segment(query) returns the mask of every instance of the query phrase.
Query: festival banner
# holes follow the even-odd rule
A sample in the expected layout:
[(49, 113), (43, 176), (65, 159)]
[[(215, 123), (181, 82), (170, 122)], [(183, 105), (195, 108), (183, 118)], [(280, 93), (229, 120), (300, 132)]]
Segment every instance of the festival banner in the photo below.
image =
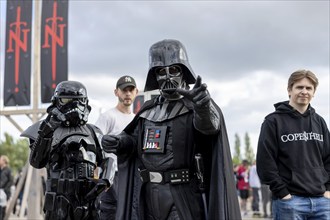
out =
[(30, 105), (31, 89), (31, 33), (32, 11), (32, 0), (11, 0), (7, 1), (6, 18), (5, 64), (4, 79), (4, 106), (19, 106)]
[(135, 115), (140, 109), (144, 103), (146, 101), (144, 100), (145, 96), (144, 93), (143, 95), (139, 95), (135, 97), (135, 99), (133, 103), (133, 111)]
[(41, 103), (49, 103), (53, 94), (57, 84), (68, 79), (68, 6), (68, 0), (42, 0), (41, 39)]

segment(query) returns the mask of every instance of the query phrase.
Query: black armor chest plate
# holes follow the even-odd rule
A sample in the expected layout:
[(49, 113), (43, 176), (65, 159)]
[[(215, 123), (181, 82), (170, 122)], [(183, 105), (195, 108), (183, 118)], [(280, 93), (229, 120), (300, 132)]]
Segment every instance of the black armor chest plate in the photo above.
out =
[[(142, 151), (141, 155), (141, 159), (146, 169), (153, 171), (163, 171), (173, 169), (173, 161), (174, 157), (173, 144), (173, 129), (175, 129), (175, 132), (180, 132), (184, 133), (186, 131), (183, 129), (177, 129), (173, 128), (173, 122), (176, 118), (181, 117), (185, 117), (189, 111), (181, 102), (174, 101), (176, 102), (169, 102), (158, 105), (153, 108), (146, 111), (142, 113), (140, 117), (144, 118), (144, 133)], [(174, 147), (180, 147), (179, 145)]]
[(96, 144), (94, 139), (93, 139), (89, 129), (82, 128), (74, 132), (68, 131), (63, 130), (54, 135), (55, 139), (53, 139), (50, 162), (49, 163), (49, 175), (53, 178), (67, 178), (71, 179), (92, 178), (94, 177), (94, 172), (96, 165)]

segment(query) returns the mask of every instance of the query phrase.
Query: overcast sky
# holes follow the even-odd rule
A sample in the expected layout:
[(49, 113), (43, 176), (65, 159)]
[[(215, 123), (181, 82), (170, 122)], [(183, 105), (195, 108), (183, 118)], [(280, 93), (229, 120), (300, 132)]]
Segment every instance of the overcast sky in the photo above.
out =
[[(224, 114), (231, 145), (234, 146), (234, 134), (238, 133), (244, 146), (244, 133), (249, 133), (255, 153), (261, 123), (266, 115), (274, 110), (273, 104), (288, 99), (286, 88), (289, 75), (297, 69), (309, 69), (319, 77), (320, 84), (312, 103), (318, 113), (330, 124), (329, 69), (329, 28), (329, 1), (189, 1), (88, 1), (70, 0), (69, 5), (69, 79), (81, 81), (87, 87), (92, 111), (89, 122), (94, 123), (101, 112), (115, 105), (117, 101), (114, 96), (113, 92), (117, 78), (125, 74), (130, 74), (136, 79), (139, 89), (143, 92), (148, 66), (148, 50), (152, 44), (164, 39), (176, 39), (182, 42), (187, 50), (190, 64), (196, 74), (201, 76), (203, 82), (207, 84), (212, 97), (221, 108)], [(4, 39), (5, 1), (1, 0), (1, 88), (3, 87)], [(3, 139), (3, 132), (10, 132), (15, 138), (19, 138), (19, 132), (5, 117), (0, 116), (0, 138)], [(26, 116), (12, 116), (24, 129), (32, 123)], [(3, 106), (3, 93), (1, 89), (0, 108), (7, 110)]]

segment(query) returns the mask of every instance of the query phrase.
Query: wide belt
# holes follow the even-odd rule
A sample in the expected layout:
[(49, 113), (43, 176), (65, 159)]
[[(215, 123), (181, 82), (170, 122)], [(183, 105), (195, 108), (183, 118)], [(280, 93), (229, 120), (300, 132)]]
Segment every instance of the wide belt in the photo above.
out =
[(48, 179), (46, 183), (46, 191), (55, 192), (58, 194), (64, 194), (68, 195), (73, 194), (87, 194), (95, 185), (95, 184), (92, 180), (86, 179), (59, 179), (51, 178), (53, 179)]
[(173, 170), (162, 172), (149, 171), (145, 169), (139, 169), (140, 176), (142, 181), (146, 183), (147, 182), (162, 184), (168, 183), (175, 184), (189, 183), (190, 178), (189, 169), (183, 169)]

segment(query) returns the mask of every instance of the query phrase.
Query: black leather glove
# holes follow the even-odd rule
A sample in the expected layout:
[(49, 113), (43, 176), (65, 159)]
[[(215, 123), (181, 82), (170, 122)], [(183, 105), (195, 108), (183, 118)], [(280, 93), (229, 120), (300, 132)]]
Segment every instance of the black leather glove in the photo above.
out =
[(105, 152), (110, 153), (114, 153), (116, 154), (120, 144), (120, 140), (117, 136), (111, 135), (104, 135), (101, 142), (102, 144), (102, 146)]
[(65, 117), (57, 108), (53, 108), (48, 114), (48, 115), (45, 120), (42, 121), (39, 127), (39, 131), (38, 132), (41, 138), (48, 138), (52, 137), (55, 130), (60, 126), (63, 121), (65, 121)]
[(207, 85), (205, 83), (201, 84), (201, 78), (202, 77), (198, 76), (195, 84), (192, 90), (177, 89), (177, 92), (193, 102), (194, 106), (194, 110), (195, 114), (194, 121), (195, 128), (204, 134), (208, 135), (209, 134), (213, 134), (219, 131), (220, 127), (220, 118), (219, 113), (212, 102), (211, 103), (211, 98), (209, 93), (207, 89)]
[(199, 76), (198, 76), (195, 84), (192, 90), (187, 90), (180, 88), (179, 88), (175, 91), (177, 92), (188, 99), (194, 103), (197, 108), (200, 108), (208, 106), (211, 98), (209, 93), (207, 89), (207, 86), (204, 82), (202, 85), (201, 81), (201, 77)]

